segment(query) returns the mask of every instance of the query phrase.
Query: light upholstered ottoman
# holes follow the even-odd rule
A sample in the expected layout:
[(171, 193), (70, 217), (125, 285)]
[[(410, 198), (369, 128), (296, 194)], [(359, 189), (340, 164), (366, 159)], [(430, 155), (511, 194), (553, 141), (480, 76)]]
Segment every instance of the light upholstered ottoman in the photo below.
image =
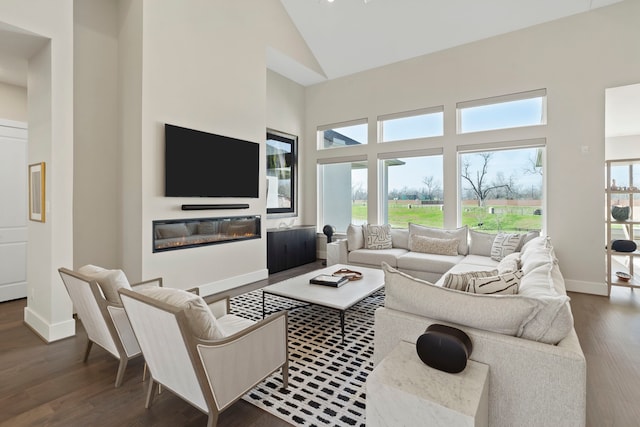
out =
[(368, 427), (399, 426), (414, 426), (421, 425), (451, 427), (456, 426), (483, 427), (488, 426), (488, 381), (489, 366), (469, 360), (465, 370), (457, 374), (451, 374), (434, 369), (424, 364), (418, 357), (414, 344), (403, 341), (375, 368), (366, 381), (366, 423)]

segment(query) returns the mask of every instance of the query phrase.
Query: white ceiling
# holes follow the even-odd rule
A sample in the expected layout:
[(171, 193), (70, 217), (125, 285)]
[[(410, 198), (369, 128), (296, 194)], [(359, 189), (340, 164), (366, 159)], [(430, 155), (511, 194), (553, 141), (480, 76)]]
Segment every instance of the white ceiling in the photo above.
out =
[(280, 0), (284, 7), (324, 71), (325, 77), (271, 52), (267, 53), (269, 68), (303, 85), (309, 85), (453, 47), (616, 3), (622, 0), (390, 0)]

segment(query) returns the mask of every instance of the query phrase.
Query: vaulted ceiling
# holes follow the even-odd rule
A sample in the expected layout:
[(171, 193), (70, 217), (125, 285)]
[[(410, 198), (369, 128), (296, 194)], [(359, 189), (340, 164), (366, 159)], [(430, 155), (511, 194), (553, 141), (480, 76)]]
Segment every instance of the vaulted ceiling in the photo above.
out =
[(276, 61), (269, 64), (272, 69), (301, 84), (306, 85), (351, 74), (524, 28), (616, 3), (622, 0), (391, 0), (280, 0), (289, 15), (324, 71), (324, 75)]
[[(291, 79), (305, 85), (316, 83), (460, 45), (616, 3), (623, 0), (366, 0), (280, 0), (282, 4), (322, 68), (322, 73), (315, 72), (279, 56), (268, 56), (269, 67)], [(26, 87), (27, 59), (46, 43), (46, 39), (0, 22), (0, 81)]]

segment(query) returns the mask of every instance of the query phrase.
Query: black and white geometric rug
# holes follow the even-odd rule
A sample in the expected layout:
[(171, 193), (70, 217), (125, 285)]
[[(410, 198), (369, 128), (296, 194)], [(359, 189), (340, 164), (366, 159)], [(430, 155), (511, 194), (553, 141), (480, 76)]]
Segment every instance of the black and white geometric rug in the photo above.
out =
[[(345, 312), (345, 345), (342, 344), (340, 329), (339, 313), (334, 310), (313, 305), (289, 310), (289, 388), (282, 391), (281, 371), (276, 372), (245, 395), (243, 399), (294, 425), (314, 427), (329, 426), (365, 426), (365, 380), (373, 368), (374, 311), (384, 303), (384, 288)], [(257, 290), (231, 299), (231, 312), (258, 320), (262, 318), (262, 290)], [(274, 296), (267, 295), (267, 312), (297, 306), (301, 303)]]

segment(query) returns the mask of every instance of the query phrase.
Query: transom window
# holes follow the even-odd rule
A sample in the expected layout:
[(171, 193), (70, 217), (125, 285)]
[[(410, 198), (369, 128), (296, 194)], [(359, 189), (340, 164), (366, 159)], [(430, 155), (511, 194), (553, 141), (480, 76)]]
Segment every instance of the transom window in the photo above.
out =
[(439, 107), (424, 109), (401, 113), (387, 115), (378, 117), (379, 135), (380, 142), (388, 142), (412, 139), (443, 136), (443, 125), (444, 111), (442, 106)]
[(471, 101), (457, 103), (457, 121), (458, 133), (466, 133), (546, 124), (546, 89), (538, 90)]
[(363, 119), (344, 123), (318, 127), (318, 149), (328, 149), (367, 144), (368, 138), (368, 124), (366, 119)]

